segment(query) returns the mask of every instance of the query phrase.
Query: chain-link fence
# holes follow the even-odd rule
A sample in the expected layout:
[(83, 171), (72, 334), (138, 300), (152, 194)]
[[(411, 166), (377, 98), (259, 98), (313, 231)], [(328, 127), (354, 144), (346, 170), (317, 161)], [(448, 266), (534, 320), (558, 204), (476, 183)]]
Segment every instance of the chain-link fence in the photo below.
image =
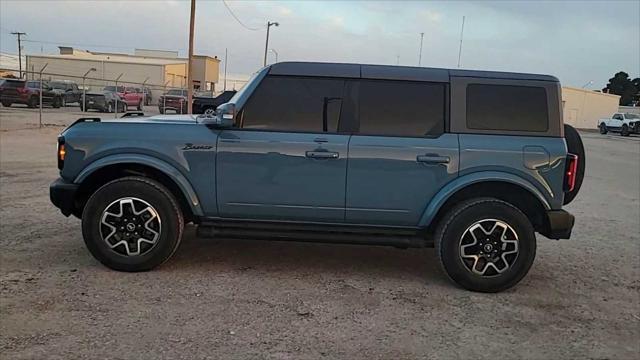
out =
[[(182, 114), (187, 112), (187, 89), (183, 86), (170, 86), (170, 84), (186, 84), (186, 79), (182, 80), (174, 78), (168, 79), (164, 84), (145, 82), (127, 81), (126, 75), (111, 79), (97, 78), (89, 71), (83, 76), (47, 72), (46, 66), (40, 71), (22, 70), (22, 78), (0, 78), (0, 102), (2, 106), (0, 113), (0, 130), (26, 128), (50, 125), (67, 125), (82, 116), (96, 116), (105, 118), (121, 116), (123, 112), (135, 110), (150, 115), (161, 113), (175, 113)], [(239, 90), (247, 80), (226, 79), (224, 84), (228, 90)], [(195, 97), (214, 97), (223, 91), (225, 86), (220, 86), (220, 92), (194, 92)], [(5, 71), (19, 73), (14, 69), (4, 69), (0, 68), (0, 72)], [(224, 78), (219, 84), (223, 85)]]

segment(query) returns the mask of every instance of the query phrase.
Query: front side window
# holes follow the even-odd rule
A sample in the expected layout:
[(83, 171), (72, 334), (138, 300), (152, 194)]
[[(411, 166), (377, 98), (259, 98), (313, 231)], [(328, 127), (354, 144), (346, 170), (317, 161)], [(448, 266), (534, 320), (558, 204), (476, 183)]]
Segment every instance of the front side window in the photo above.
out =
[(622, 115), (619, 114), (615, 114), (613, 117), (613, 119), (619, 120), (623, 120), (623, 119)]
[(278, 76), (267, 76), (261, 82), (244, 107), (240, 127), (247, 129), (255, 129), (281, 131), (308, 132), (337, 132), (341, 109), (344, 80), (338, 79)]
[(467, 105), (466, 114), (467, 128), (481, 130), (493, 130), (539, 132), (547, 131), (549, 126), (548, 109), (546, 90), (542, 87), (483, 84), (469, 84), (467, 88), (467, 94), (466, 101)]

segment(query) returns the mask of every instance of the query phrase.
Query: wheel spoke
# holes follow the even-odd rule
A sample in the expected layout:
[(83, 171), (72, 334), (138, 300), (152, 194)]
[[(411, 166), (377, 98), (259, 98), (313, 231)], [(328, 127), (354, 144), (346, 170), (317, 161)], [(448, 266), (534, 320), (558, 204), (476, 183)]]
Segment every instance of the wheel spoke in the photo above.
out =
[(505, 221), (494, 219), (484, 219), (469, 226), (463, 234), (460, 240), (460, 257), (464, 265), (473, 273), (485, 277), (496, 276), (508, 270), (514, 263), (517, 257), (518, 251), (518, 240), (516, 232)]

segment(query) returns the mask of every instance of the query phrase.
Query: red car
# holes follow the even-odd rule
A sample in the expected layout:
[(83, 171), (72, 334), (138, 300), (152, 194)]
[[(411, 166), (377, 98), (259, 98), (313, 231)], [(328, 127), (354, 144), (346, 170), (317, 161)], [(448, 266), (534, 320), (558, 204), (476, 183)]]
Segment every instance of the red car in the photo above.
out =
[(159, 111), (162, 115), (168, 110), (172, 110), (176, 112), (176, 113), (185, 114), (187, 113), (187, 96), (188, 98), (187, 90), (181, 89), (173, 89), (160, 96), (158, 100), (158, 105)]
[(135, 88), (131, 87), (119, 86), (118, 85), (117, 90), (115, 86), (105, 86), (103, 90), (117, 93), (121, 101), (125, 103), (127, 107), (136, 107), (137, 110), (142, 110), (143, 102), (143, 95), (141, 92), (137, 92)]

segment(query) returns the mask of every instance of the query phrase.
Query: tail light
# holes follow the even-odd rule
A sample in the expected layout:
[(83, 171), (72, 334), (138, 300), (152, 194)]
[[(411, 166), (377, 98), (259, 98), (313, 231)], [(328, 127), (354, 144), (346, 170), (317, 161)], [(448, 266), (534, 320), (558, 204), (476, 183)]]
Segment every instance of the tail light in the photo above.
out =
[(578, 155), (573, 154), (569, 153), (566, 158), (564, 184), (563, 188), (565, 192), (569, 192), (573, 191), (576, 182), (577, 172), (578, 163), (579, 159)]
[(65, 142), (64, 137), (60, 136), (58, 139), (57, 154), (57, 161), (58, 169), (62, 170), (64, 165), (64, 161), (66, 154)]

